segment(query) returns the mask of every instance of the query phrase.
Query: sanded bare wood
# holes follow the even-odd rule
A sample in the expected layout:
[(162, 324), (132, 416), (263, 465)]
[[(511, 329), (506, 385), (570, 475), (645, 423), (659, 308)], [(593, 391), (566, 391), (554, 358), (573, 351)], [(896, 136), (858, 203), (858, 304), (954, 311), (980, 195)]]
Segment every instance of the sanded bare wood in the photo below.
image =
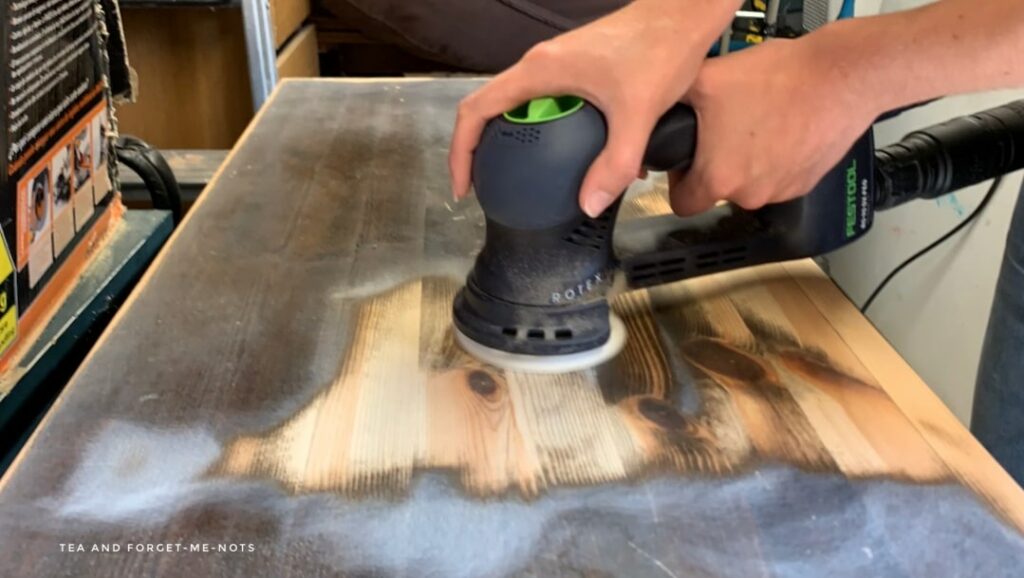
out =
[[(482, 496), (513, 490), (529, 498), (546, 487), (638, 479), (661, 469), (712, 474), (743, 469), (758, 460), (774, 460), (817, 471), (838, 471), (849, 477), (888, 475), (926, 483), (951, 479), (946, 466), (912, 424), (874, 381), (865, 382), (830, 358), (820, 343), (847, 349), (800, 288), (776, 267), (716, 276), (618, 297), (614, 304), (632, 335), (624, 354), (598, 370), (546, 377), (482, 366), (459, 351), (452, 338), (450, 304), (459, 284), (455, 279), (425, 277), (393, 288), (360, 303), (353, 325), (353, 336), (337, 377), (319, 397), (279, 427), (263, 435), (242, 437), (229, 446), (216, 474), (275, 478), (295, 492), (334, 490), (348, 494), (404, 494), (416, 468), (454, 469), (469, 492)], [(668, 210), (663, 186), (632, 198), (628, 213), (635, 217)], [(686, 417), (670, 404), (671, 391), (690, 384), (700, 395), (703, 412)], [(696, 371), (690, 376), (674, 375), (668, 360), (672, 357)], [(605, 380), (617, 390), (610, 396), (601, 391)], [(659, 318), (667, 325), (665, 338), (658, 335)]]
[[(1024, 495), (812, 262), (771, 265), (620, 295), (612, 303), (631, 333), (623, 354), (599, 368), (553, 376), (502, 371), (465, 355), (451, 335), (451, 303), (483, 239), (482, 215), (476, 204), (449, 201), (444, 161), (454, 105), (477, 81), (288, 81), (280, 86), (108, 331), (0, 487), (0, 573), (125, 575), (364, 576), (895, 576), (1014, 576), (1024, 549)], [(55, 543), (101, 542), (252, 543), (248, 552), (61, 554)], [(633, 187), (622, 218), (639, 218), (668, 211), (664, 181), (652, 178)]]

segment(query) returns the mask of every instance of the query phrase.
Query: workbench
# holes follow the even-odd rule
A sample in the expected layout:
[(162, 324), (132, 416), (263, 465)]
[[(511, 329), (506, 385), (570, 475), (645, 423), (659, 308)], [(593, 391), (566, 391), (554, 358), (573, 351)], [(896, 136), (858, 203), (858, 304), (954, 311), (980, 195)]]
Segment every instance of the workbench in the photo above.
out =
[[(287, 81), (278, 87), (0, 484), (0, 576), (384, 576), (872, 577), (1021, 576), (1024, 555), (1024, 494), (825, 275), (810, 260), (764, 266), (622, 295), (612, 304), (631, 331), (621, 356), (597, 369), (551, 377), (502, 371), (470, 359), (452, 340), (449, 305), (482, 242), (483, 216), (474, 201), (451, 202), (445, 160), (457, 101), (479, 83), (475, 80)], [(654, 177), (633, 186), (622, 219), (667, 212), (664, 182)]]
[(126, 298), (160, 248), (170, 235), (173, 225), (169, 211), (136, 210), (125, 212), (99, 242), (87, 265), (39, 329), (24, 336), (15, 346), (9, 365), (0, 375), (0, 476), (2, 474), (111, 318), (116, 309)]

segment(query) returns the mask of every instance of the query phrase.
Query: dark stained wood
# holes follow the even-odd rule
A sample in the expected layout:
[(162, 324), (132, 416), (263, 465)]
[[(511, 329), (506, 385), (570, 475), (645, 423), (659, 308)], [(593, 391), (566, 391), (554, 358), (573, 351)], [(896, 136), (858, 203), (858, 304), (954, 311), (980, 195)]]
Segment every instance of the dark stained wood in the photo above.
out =
[[(613, 305), (631, 331), (621, 356), (595, 370), (554, 376), (520, 374), (483, 365), (460, 350), (451, 334), (450, 303), (482, 241), (482, 215), (474, 202), (450, 202), (445, 162), (454, 106), (476, 81), (290, 81), (283, 84), (256, 120), (0, 486), (0, 575), (151, 576), (485, 576), (852, 577), (1017, 576), (1024, 553), (1024, 494), (810, 261), (769, 266), (618, 296)], [(667, 211), (663, 183), (654, 179), (636, 185), (623, 215), (633, 218)], [(120, 544), (120, 553), (62, 553), (61, 544)], [(134, 551), (137, 545), (182, 544), (183, 552)]]

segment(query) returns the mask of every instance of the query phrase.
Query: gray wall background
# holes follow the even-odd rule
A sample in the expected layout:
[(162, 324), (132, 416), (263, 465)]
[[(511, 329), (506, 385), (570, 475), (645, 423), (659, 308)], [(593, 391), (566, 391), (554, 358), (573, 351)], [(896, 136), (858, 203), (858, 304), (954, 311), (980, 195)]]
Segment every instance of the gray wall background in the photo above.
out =
[[(969, 424), (977, 368), (1011, 213), (1021, 186), (1021, 173), (1005, 180), (991, 203), (975, 223), (918, 261), (893, 280), (868, 311), (868, 317), (962, 421)], [(874, 231), (864, 240), (825, 257), (831, 275), (856, 304), (861, 304), (886, 274), (905, 259), (950, 229), (973, 210), (989, 187), (988, 182), (935, 201), (920, 201), (876, 216)], [(894, 142), (910, 131), (960, 115), (972, 113), (1024, 97), (1024, 89), (948, 98), (879, 125), (876, 132), (879, 147)], [(857, 15), (900, 10), (928, 3), (922, 0), (857, 0)]]

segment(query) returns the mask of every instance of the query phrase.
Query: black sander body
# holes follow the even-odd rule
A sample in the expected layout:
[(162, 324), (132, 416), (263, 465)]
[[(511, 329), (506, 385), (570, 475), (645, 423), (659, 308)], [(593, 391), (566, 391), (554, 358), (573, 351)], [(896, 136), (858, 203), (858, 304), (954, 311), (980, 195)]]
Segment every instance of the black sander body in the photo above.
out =
[[(898, 143), (876, 151), (870, 129), (807, 196), (751, 212), (725, 203), (699, 216), (684, 218), (668, 215), (617, 221), (618, 201), (597, 218), (590, 218), (579, 208), (578, 195), (586, 171), (604, 146), (608, 131), (600, 110), (578, 98), (567, 96), (535, 100), (488, 122), (474, 155), (473, 184), (486, 219), (486, 242), (454, 303), (453, 315), (459, 341), (470, 353), (492, 364), (530, 371), (570, 371), (596, 365), (617, 353), (625, 339), (621, 323), (611, 315), (608, 299), (611, 291), (641, 288), (753, 265), (820, 255), (851, 243), (870, 231), (875, 211), (920, 198), (933, 198), (1024, 167), (1024, 100), (913, 133)], [(698, 136), (697, 118), (691, 108), (680, 104), (669, 110), (656, 125), (645, 154), (644, 167), (652, 171), (684, 170), (692, 163)]]

